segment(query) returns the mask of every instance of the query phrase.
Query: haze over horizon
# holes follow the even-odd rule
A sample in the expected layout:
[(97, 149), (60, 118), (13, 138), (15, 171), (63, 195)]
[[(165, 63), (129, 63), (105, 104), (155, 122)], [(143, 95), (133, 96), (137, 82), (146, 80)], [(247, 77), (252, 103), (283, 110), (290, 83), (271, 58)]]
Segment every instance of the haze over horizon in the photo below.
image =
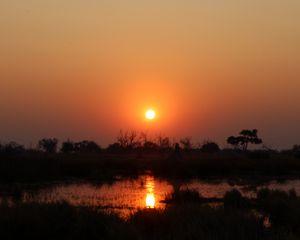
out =
[[(72, 0), (61, 1), (55, 0), (1, 0), (0, 5), (0, 52), (0, 142), (15, 141), (28, 145), (44, 137), (56, 137), (62, 140), (70, 139), (79, 140), (87, 139), (94, 140), (103, 146), (113, 142), (120, 129), (153, 132), (176, 138), (190, 136), (197, 143), (209, 138), (224, 147), (227, 136), (238, 134), (240, 130), (256, 128), (267, 146), (281, 149), (290, 148), (295, 144), (300, 144), (300, 94), (300, 0), (255, 0), (251, 1), (233, 0), (224, 1), (218, 0), (180, 0), (176, 1), (166, 0), (141, 1), (135, 0)], [(144, 114), (148, 108), (154, 108), (158, 117), (152, 122), (145, 121)]]

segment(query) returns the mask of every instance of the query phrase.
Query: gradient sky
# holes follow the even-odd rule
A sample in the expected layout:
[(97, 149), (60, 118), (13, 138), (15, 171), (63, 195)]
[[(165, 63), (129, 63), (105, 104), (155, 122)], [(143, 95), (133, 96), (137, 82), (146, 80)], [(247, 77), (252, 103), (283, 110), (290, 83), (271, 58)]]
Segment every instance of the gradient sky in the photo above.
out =
[[(150, 1), (130, 0), (0, 0), (0, 138), (1, 143), (14, 140), (28, 145), (43, 137), (56, 137), (62, 140), (71, 139), (75, 140), (86, 139), (95, 140), (103, 146), (113, 141), (120, 129), (133, 129), (165, 134), (175, 138), (189, 136), (197, 143), (207, 139), (215, 140), (224, 147), (227, 136), (236, 134), (243, 128), (256, 128), (268, 147), (287, 148), (300, 141), (300, 0), (154, 0)], [(149, 106), (157, 110), (158, 118), (153, 123), (145, 122), (143, 113)]]

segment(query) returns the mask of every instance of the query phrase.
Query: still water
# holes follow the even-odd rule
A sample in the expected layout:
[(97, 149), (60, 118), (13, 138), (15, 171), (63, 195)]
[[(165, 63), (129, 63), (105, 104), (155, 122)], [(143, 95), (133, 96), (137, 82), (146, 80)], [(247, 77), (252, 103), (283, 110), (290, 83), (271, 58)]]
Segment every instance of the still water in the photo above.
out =
[(239, 185), (231, 184), (226, 181), (216, 181), (192, 180), (187, 183), (169, 182), (164, 180), (156, 179), (150, 175), (143, 175), (134, 180), (121, 180), (117, 181), (112, 184), (94, 184), (82, 183), (58, 184), (50, 188), (46, 188), (33, 193), (25, 192), (22, 197), (24, 202), (46, 202), (44, 203), (65, 201), (74, 206), (87, 206), (100, 208), (106, 211), (116, 213), (125, 218), (130, 214), (142, 208), (164, 208), (165, 204), (160, 201), (165, 199), (166, 195), (172, 192), (174, 186), (178, 187), (182, 189), (188, 188), (197, 190), (202, 196), (207, 198), (216, 197), (218, 198), (223, 197), (226, 192), (234, 188), (240, 190), (244, 196), (252, 197), (256, 197), (256, 190), (262, 188), (267, 187), (270, 189), (275, 189), (287, 191), (293, 188), (300, 196), (300, 180), (291, 180), (280, 183), (274, 181), (267, 184), (259, 185), (254, 188), (245, 185)]

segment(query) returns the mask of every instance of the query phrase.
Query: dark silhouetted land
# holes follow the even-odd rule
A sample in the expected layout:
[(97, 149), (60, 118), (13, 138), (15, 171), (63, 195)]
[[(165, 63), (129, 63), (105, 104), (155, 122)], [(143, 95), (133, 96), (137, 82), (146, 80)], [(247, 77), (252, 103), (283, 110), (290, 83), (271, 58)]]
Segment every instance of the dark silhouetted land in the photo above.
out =
[(236, 190), (226, 193), (225, 197), (220, 200), (224, 203), (216, 207), (210, 205), (194, 192), (190, 191), (175, 193), (171, 195), (172, 200), (164, 210), (148, 209), (141, 209), (127, 219), (122, 219), (115, 215), (106, 213), (94, 208), (73, 207), (65, 203), (45, 204), (34, 203), (30, 204), (18, 203), (13, 203), (13, 206), (8, 206), (6, 202), (2, 202), (0, 206), (0, 239), (17, 239), (21, 238), (36, 239), (118, 239), (126, 240), (143, 239), (178, 239), (239, 240), (253, 240), (257, 239), (272, 240), (298, 239), (300, 235), (300, 200), (292, 190), (288, 193), (263, 189), (258, 192), (256, 200), (245, 198)]
[(198, 192), (176, 188), (162, 200), (166, 205), (166, 209), (140, 209), (126, 220), (97, 207), (72, 206), (66, 203), (54, 203), (26, 202), (22, 201), (22, 192), (28, 189), (42, 189), (45, 183), (76, 181), (83, 181), (107, 183), (120, 178), (135, 178), (142, 174), (151, 172), (153, 176), (163, 179), (182, 181), (197, 178), (233, 179), (240, 182), (250, 182), (256, 184), (270, 180), (296, 178), (300, 178), (300, 148), (297, 144), (291, 150), (281, 151), (264, 148), (252, 150), (249, 145), (262, 145), (262, 140), (258, 136), (255, 130), (242, 130), (238, 136), (232, 136), (226, 139), (231, 148), (221, 149), (216, 142), (206, 142), (199, 146), (194, 146), (188, 137), (173, 143), (166, 137), (160, 137), (155, 141), (148, 140), (146, 135), (139, 136), (134, 132), (120, 132), (116, 142), (103, 149), (93, 141), (72, 142), (66, 141), (61, 143), (56, 139), (47, 138), (39, 141), (35, 149), (27, 149), (14, 142), (0, 145), (0, 180), (1, 186), (0, 223), (0, 239), (123, 239), (170, 239), (247, 240), (260, 239), (267, 240), (300, 239), (300, 201), (295, 191), (283, 192), (264, 189), (257, 192), (257, 198), (246, 198), (237, 190), (228, 191), (223, 198), (203, 198)]

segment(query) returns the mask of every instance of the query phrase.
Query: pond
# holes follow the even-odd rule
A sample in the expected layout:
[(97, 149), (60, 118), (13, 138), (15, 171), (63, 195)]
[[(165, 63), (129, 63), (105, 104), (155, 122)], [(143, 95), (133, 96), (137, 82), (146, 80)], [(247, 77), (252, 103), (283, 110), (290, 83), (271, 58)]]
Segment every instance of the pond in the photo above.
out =
[(167, 194), (171, 193), (175, 186), (181, 189), (196, 189), (203, 197), (210, 198), (214, 197), (219, 198), (223, 197), (226, 192), (234, 188), (239, 190), (244, 196), (251, 197), (255, 197), (258, 189), (267, 187), (270, 189), (276, 189), (286, 191), (294, 189), (299, 196), (300, 192), (300, 180), (289, 180), (282, 182), (273, 181), (266, 184), (258, 185), (254, 188), (244, 184), (241, 185), (231, 184), (226, 181), (211, 181), (195, 179), (188, 182), (169, 182), (165, 180), (157, 179), (150, 175), (143, 175), (133, 180), (127, 179), (119, 180), (111, 184), (70, 183), (62, 183), (36, 191), (25, 191), (22, 195), (22, 201), (27, 202), (36, 202), (51, 203), (64, 201), (75, 206), (85, 206), (101, 208), (106, 211), (116, 213), (125, 218), (139, 209), (144, 208), (164, 208), (165, 204), (160, 201), (165, 199)]

